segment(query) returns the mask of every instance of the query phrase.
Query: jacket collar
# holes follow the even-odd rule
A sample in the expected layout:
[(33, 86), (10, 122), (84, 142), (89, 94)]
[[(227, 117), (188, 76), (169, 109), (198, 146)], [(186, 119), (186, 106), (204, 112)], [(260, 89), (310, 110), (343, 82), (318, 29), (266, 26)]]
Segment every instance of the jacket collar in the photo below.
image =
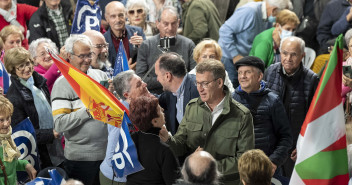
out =
[[(230, 104), (232, 101), (232, 97), (230, 92), (227, 86), (225, 84), (224, 86), (224, 90), (223, 90), (225, 94), (224, 105), (223, 110), (221, 114), (225, 114), (225, 115), (229, 113), (230, 111)], [(205, 104), (206, 103), (202, 101), (200, 97), (199, 97), (197, 101), (198, 105), (208, 110), (209, 110)]]

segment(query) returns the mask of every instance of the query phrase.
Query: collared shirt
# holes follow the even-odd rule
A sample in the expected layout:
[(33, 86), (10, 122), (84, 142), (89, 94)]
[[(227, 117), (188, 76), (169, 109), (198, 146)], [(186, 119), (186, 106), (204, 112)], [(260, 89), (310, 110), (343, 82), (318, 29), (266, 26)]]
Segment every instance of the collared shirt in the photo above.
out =
[[(226, 95), (221, 101), (213, 110), (211, 114), (212, 114), (212, 124), (213, 126), (216, 120), (220, 115), (223, 110), (224, 106), (224, 102)], [(209, 108), (210, 111), (211, 109), (205, 101), (205, 105)]]
[(57, 31), (59, 41), (60, 43), (60, 47), (64, 46), (64, 44), (66, 40), (69, 36), (69, 33), (68, 33), (64, 17), (62, 12), (62, 8), (60, 5), (59, 9), (56, 10), (52, 10), (47, 7), (46, 6), (48, 13), (49, 19), (53, 21), (55, 25), (56, 33)]
[[(129, 45), (129, 40), (127, 36), (127, 31), (125, 30), (122, 37), (118, 37), (114, 34), (112, 30), (110, 28), (111, 32), (111, 36), (113, 43), (116, 53), (118, 53), (118, 50), (121, 39), (123, 41), (123, 45), (126, 52), (127, 58), (128, 59), (130, 58)], [(115, 61), (110, 61), (111, 63), (115, 63)]]
[(184, 97), (185, 81), (186, 77), (184, 77), (182, 82), (180, 86), (176, 92), (177, 93), (171, 93), (177, 98), (176, 109), (177, 110), (176, 117), (178, 122), (181, 123), (181, 122), (183, 118), (183, 109)]
[(265, 0), (264, 2), (263, 0), (261, 11), (262, 9), (262, 16), (263, 20), (265, 20), (266, 22), (267, 18), (266, 4)]

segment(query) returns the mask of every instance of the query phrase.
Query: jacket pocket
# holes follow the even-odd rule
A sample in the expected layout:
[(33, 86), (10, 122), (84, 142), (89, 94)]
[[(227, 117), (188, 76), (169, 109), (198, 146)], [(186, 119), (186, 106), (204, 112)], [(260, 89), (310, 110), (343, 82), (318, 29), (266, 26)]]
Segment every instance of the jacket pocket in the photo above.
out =
[(214, 145), (212, 147), (215, 152), (217, 156), (216, 159), (219, 159), (217, 160), (230, 156), (235, 156), (235, 155), (237, 148), (238, 134), (232, 129), (220, 129), (222, 130), (218, 130), (218, 132), (214, 133), (214, 138), (212, 142), (210, 142)]
[(199, 146), (203, 148), (204, 146), (206, 134), (204, 133), (203, 132), (203, 124), (193, 122), (189, 122), (188, 124), (187, 122), (186, 128), (188, 133), (187, 134), (187, 143), (188, 147), (192, 150), (194, 150)]

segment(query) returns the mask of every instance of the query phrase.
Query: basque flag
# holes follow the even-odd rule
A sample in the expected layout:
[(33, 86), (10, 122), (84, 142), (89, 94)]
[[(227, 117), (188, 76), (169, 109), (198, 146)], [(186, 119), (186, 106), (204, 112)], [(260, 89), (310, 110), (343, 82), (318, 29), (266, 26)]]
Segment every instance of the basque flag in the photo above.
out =
[(115, 76), (119, 73), (123, 71), (125, 71), (129, 70), (128, 63), (128, 61), (125, 49), (123, 45), (123, 41), (121, 39), (120, 41), (118, 51), (115, 63), (114, 68), (113, 76)]
[(72, 26), (71, 33), (72, 34), (81, 34), (85, 32), (87, 30), (93, 30), (100, 31), (100, 25), (102, 13), (100, 8), (98, 4), (99, 0), (95, 0), (97, 1), (91, 3), (87, 0), (78, 0), (76, 8), (75, 15)]
[[(22, 121), (13, 128), (12, 137), (17, 147), (21, 154), (22, 155), (18, 158), (21, 160), (27, 160), (38, 172), (39, 170), (39, 164), (37, 148), (35, 131), (33, 126), (29, 118), (26, 118), (26, 119)], [(18, 181), (23, 181), (27, 180), (28, 175), (26, 172), (20, 171), (18, 172), (17, 173)]]
[(125, 114), (123, 118), (122, 124), (118, 141), (116, 145), (112, 159), (112, 165), (115, 175), (120, 178), (126, 176), (130, 174), (135, 173), (144, 169), (143, 167), (138, 160), (138, 156), (136, 148), (132, 139), (129, 133), (129, 131), (128, 124), (132, 124), (131, 123), (126, 113), (123, 114)]

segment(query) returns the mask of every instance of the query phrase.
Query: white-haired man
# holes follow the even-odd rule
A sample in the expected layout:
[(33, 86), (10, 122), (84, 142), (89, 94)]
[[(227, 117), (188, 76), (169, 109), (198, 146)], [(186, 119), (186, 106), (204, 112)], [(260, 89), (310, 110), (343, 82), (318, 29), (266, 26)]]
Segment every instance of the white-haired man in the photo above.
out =
[[(90, 114), (65, 77), (61, 76), (55, 83), (51, 94), (52, 102), (52, 107), (54, 119), (54, 127), (57, 132), (64, 133), (65, 137), (65, 146), (64, 155), (66, 159), (64, 163), (65, 170), (70, 178), (78, 179), (86, 185), (92, 185), (99, 184), (99, 166), (104, 158), (107, 144), (107, 125), (92, 118)], [(95, 69), (90, 69), (90, 67), (94, 53), (92, 51), (93, 44), (88, 37), (84, 35), (70, 36), (65, 43), (65, 47), (70, 64), (82, 72), (88, 75), (98, 82), (108, 79), (107, 75), (102, 71)]]

